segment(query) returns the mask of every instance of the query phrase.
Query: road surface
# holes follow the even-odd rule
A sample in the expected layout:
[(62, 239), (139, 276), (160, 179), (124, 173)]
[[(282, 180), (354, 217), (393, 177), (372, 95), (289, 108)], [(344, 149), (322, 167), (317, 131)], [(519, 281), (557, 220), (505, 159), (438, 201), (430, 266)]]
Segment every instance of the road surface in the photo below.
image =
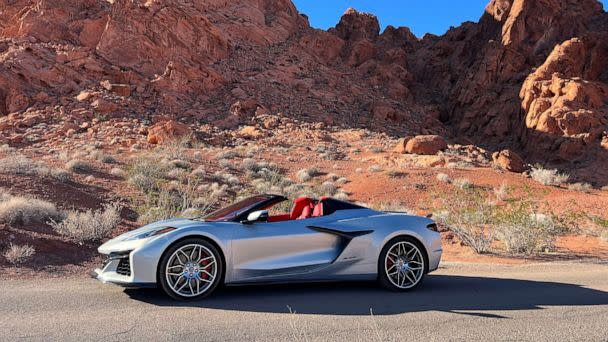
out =
[(378, 288), (372, 283), (343, 283), (225, 288), (206, 300), (192, 303), (173, 302), (156, 290), (124, 290), (118, 287), (101, 284), (92, 279), (45, 279), (16, 281), (0, 280), (0, 341), (83, 341), (87, 340), (124, 341), (188, 340), (201, 341), (423, 341), (556, 341), (608, 341), (608, 264), (566, 262), (515, 266), (444, 264), (439, 270), (428, 277), (422, 287), (411, 293), (391, 293)]

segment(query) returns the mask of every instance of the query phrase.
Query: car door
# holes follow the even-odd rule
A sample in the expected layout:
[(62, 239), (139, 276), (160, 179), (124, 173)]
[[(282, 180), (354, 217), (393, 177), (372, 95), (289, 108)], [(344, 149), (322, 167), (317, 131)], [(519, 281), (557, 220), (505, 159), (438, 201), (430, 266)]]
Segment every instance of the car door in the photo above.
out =
[(244, 282), (260, 280), (268, 281), (285, 280), (303, 273), (310, 273), (331, 263), (337, 258), (340, 251), (342, 241), (338, 236), (317, 231), (306, 227), (310, 225), (318, 225), (332, 219), (328, 216), (323, 217), (277, 222), (261, 222), (249, 224), (243, 224), (235, 228), (232, 242), (233, 282)]

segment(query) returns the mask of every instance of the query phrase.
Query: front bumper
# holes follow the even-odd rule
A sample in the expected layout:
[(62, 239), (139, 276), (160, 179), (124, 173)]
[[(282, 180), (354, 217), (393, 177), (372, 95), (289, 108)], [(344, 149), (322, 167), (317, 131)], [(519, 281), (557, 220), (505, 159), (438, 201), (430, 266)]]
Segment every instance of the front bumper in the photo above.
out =
[(100, 281), (103, 283), (109, 283), (129, 288), (156, 287), (156, 283), (152, 282), (141, 282), (136, 280), (131, 271), (132, 259), (130, 251), (123, 253), (110, 253), (104, 262), (101, 268), (96, 269), (90, 273), (91, 277)]

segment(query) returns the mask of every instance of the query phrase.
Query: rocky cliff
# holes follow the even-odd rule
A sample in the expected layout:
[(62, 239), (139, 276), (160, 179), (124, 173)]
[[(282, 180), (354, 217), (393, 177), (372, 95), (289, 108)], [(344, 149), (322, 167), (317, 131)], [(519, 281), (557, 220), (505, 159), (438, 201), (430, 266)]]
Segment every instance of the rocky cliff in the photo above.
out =
[(24, 136), (26, 128), (40, 122), (75, 123), (97, 116), (135, 118), (173, 117), (190, 124), (208, 124), (225, 130), (253, 121), (257, 115), (278, 112), (301, 120), (348, 127), (361, 126), (395, 135), (440, 134), (454, 141), (473, 142), (494, 149), (508, 147), (522, 152), (529, 161), (540, 161), (584, 168), (608, 160), (608, 16), (597, 0), (492, 0), (478, 23), (465, 23), (441, 36), (416, 37), (406, 28), (387, 27), (382, 33), (374, 15), (348, 10), (334, 28), (327, 31), (313, 29), (289, 0), (230, 1), (222, 0), (0, 0), (0, 139), (13, 144), (43, 143), (50, 136), (34, 138)]

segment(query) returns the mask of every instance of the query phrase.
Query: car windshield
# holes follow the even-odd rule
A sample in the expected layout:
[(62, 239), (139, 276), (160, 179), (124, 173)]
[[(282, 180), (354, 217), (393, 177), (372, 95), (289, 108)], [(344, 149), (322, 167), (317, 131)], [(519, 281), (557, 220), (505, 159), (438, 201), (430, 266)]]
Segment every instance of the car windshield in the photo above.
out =
[(222, 208), (203, 217), (202, 218), (203, 221), (209, 222), (228, 221), (232, 220), (246, 211), (250, 209), (259, 203), (267, 200), (270, 198), (267, 196), (254, 196), (243, 200), (226, 207)]

